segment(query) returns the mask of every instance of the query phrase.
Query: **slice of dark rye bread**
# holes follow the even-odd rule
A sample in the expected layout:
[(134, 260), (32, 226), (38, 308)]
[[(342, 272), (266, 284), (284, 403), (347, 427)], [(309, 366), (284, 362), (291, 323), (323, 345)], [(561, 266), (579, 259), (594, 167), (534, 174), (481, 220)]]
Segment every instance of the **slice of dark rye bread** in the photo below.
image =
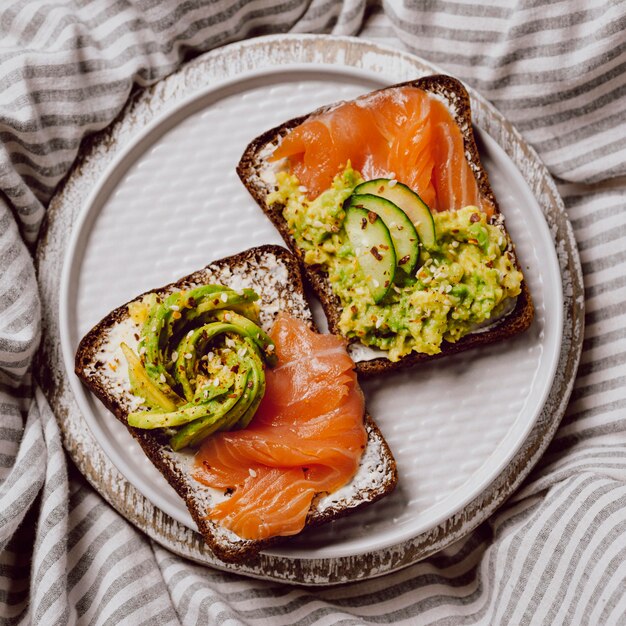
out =
[[(192, 478), (193, 451), (174, 452), (161, 431), (141, 430), (127, 426), (127, 414), (139, 405), (140, 400), (131, 393), (125, 360), (118, 345), (124, 341), (137, 351), (139, 327), (130, 317), (127, 303), (112, 311), (82, 339), (76, 354), (75, 371), (85, 384), (128, 429), (155, 466), (184, 500), (201, 533), (216, 556), (227, 562), (251, 561), (259, 550), (278, 540), (253, 541), (245, 540), (206, 518), (208, 510), (217, 502), (227, 497), (222, 491), (208, 488)], [(265, 245), (213, 262), (207, 267), (153, 292), (162, 296), (172, 292), (205, 284), (217, 283), (238, 290), (246, 287), (254, 289), (260, 297), (260, 321), (263, 328), (269, 331), (277, 314), (282, 311), (306, 321), (311, 328), (315, 327), (304, 293), (296, 259), (282, 246)], [(342, 517), (358, 507), (376, 501), (393, 490), (397, 481), (396, 464), (387, 444), (372, 418), (366, 413), (364, 417), (368, 440), (358, 472), (352, 481), (333, 494), (317, 494), (307, 519), (307, 526), (314, 526)], [(132, 301), (141, 300), (143, 293)]]
[[(302, 270), (320, 301), (327, 317), (330, 332), (340, 334), (338, 324), (341, 313), (341, 303), (334, 293), (325, 273), (319, 266), (306, 265), (294, 238), (289, 231), (283, 216), (283, 205), (279, 203), (267, 204), (267, 195), (276, 189), (272, 178), (276, 168), (267, 161), (274, 149), (288, 132), (310, 117), (330, 110), (341, 103), (335, 103), (316, 110), (310, 114), (295, 118), (267, 131), (252, 141), (247, 147), (237, 167), (238, 175), (254, 199), (276, 227), (287, 244), (298, 258)], [(360, 343), (353, 343), (350, 348), (351, 354), (357, 365), (359, 374), (368, 375), (412, 365), (416, 363), (446, 356), (479, 346), (497, 342), (522, 332), (530, 326), (534, 315), (532, 300), (527, 284), (523, 280), (521, 293), (515, 300), (507, 314), (489, 326), (467, 335), (455, 343), (444, 342), (440, 353), (435, 355), (414, 352), (393, 363), (380, 351), (363, 350)], [(469, 95), (462, 84), (451, 76), (433, 75), (389, 87), (413, 86), (433, 94), (446, 104), (462, 133), (466, 157), (474, 174), (482, 196), (490, 200), (496, 208), (495, 221), (504, 227), (504, 217), (500, 212), (486, 172), (482, 166), (472, 127)], [(510, 250), (515, 257), (516, 266), (520, 268), (512, 243)]]

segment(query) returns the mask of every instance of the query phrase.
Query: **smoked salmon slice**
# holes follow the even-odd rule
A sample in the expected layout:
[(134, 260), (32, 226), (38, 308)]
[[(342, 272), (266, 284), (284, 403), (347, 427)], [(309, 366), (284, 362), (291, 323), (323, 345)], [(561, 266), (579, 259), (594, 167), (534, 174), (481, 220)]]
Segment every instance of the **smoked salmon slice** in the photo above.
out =
[(365, 400), (356, 380), (353, 362), (347, 354), (345, 342), (338, 337), (314, 333), (300, 320), (280, 314), (271, 333), (276, 346), (278, 365), (266, 371), (267, 388), (264, 398), (250, 425), (244, 430), (219, 433), (205, 441), (196, 455), (194, 477), (205, 485), (227, 491), (233, 494), (208, 512), (208, 518), (218, 522), (244, 539), (256, 540), (295, 534), (302, 531), (315, 494), (332, 492), (349, 482), (357, 471), (367, 438), (363, 421)]
[(421, 89), (413, 87), (398, 87), (367, 95), (350, 102), (343, 103), (324, 113), (310, 117), (285, 136), (272, 155), (271, 160), (287, 159), (290, 170), (306, 188), (309, 199), (313, 199), (330, 187), (334, 178), (349, 162), (366, 180), (382, 177), (394, 178), (412, 188), (432, 210), (456, 210), (469, 205), (479, 206), (490, 216), (494, 211), (488, 199), (482, 198), (473, 172), (466, 157), (462, 133), (446, 106), (435, 97)]

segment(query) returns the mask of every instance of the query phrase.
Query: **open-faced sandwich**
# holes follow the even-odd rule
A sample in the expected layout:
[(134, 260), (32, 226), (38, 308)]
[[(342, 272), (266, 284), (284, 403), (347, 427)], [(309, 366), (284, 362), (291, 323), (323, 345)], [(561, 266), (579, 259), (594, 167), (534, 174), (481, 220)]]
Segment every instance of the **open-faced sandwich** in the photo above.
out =
[(304, 295), (296, 260), (286, 249), (276, 246), (261, 246), (215, 263), (170, 285), (149, 292), (114, 310), (83, 338), (76, 354), (76, 373), (116, 417), (124, 423), (157, 468), (181, 496), (214, 554), (230, 563), (249, 559), (276, 538), (295, 535), (307, 526), (333, 520), (392, 491), (397, 481), (395, 462), (377, 426), (367, 414), (352, 362), (342, 338), (317, 333)]
[(432, 76), (373, 92), (355, 100), (331, 105), (268, 131), (250, 143), (238, 166), (238, 175), (300, 261), (301, 267), (324, 307), (331, 331), (347, 338), (359, 372), (374, 373), (496, 341), (526, 330), (533, 319), (532, 301), (486, 173), (481, 164), (472, 129), (469, 96), (459, 81), (446, 76)]

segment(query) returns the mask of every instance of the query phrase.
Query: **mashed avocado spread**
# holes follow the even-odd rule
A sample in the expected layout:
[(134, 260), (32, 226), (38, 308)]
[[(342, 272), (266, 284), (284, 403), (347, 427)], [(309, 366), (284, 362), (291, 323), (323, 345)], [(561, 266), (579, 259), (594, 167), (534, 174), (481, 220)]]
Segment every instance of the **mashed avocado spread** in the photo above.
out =
[(343, 172), (336, 176), (331, 187), (313, 200), (309, 200), (297, 178), (287, 172), (277, 173), (277, 190), (269, 196), (268, 202), (284, 204), (283, 215), (298, 246), (303, 251), (305, 264), (319, 266), (327, 275), (333, 290), (343, 305), (339, 325), (340, 332), (350, 339), (357, 338), (364, 344), (387, 351), (389, 360), (395, 361), (414, 351), (433, 355), (440, 352), (442, 341), (454, 342), (481, 325), (486, 325), (506, 308), (505, 300), (519, 295), (523, 276), (516, 267), (506, 234), (500, 226), (488, 223), (485, 214), (475, 207), (469, 206), (457, 211), (433, 212), (437, 240), (436, 246), (429, 250), (420, 247), (420, 265), (412, 277), (402, 273), (382, 301), (376, 305), (364, 282), (364, 278), (343, 225), (345, 214), (343, 204), (363, 178), (348, 165)]

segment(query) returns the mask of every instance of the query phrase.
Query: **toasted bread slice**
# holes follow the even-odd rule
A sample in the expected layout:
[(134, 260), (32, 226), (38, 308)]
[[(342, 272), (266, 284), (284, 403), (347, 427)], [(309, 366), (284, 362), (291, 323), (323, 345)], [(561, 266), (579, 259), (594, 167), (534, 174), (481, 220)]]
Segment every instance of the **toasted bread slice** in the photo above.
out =
[[(325, 272), (318, 266), (307, 265), (293, 235), (289, 231), (283, 215), (284, 206), (279, 203), (268, 204), (268, 195), (276, 189), (274, 182), (275, 166), (268, 160), (276, 147), (287, 133), (310, 117), (332, 110), (338, 103), (318, 109), (307, 115), (292, 119), (262, 134), (250, 143), (242, 156), (237, 168), (238, 175), (254, 199), (276, 227), (287, 244), (298, 258), (303, 272), (319, 299), (327, 317), (330, 331), (339, 334), (339, 320), (341, 313), (341, 303), (333, 291)], [(443, 342), (440, 353), (433, 355), (413, 352), (394, 362), (390, 361), (381, 350), (372, 350), (357, 342), (350, 345), (350, 352), (357, 365), (357, 371), (364, 375), (374, 374), (445, 356), (505, 339), (522, 332), (530, 326), (534, 315), (532, 300), (527, 285), (523, 280), (520, 294), (501, 317), (488, 326), (466, 335), (455, 343)], [(461, 83), (452, 77), (441, 75), (435, 75), (395, 85), (389, 88), (408, 86), (416, 87), (435, 95), (446, 104), (462, 133), (466, 157), (477, 182), (481, 195), (490, 201), (497, 211), (492, 219), (504, 226), (504, 217), (500, 212), (486, 172), (482, 166), (472, 127), (469, 95)], [(520, 269), (519, 262), (515, 256), (516, 266)], [(511, 252), (515, 255), (514, 249), (511, 243)]]
[[(206, 487), (192, 477), (193, 453), (189, 451), (173, 452), (167, 438), (161, 431), (136, 429), (128, 426), (126, 417), (137, 405), (137, 399), (131, 392), (126, 365), (119, 346), (122, 340), (136, 350), (140, 327), (129, 315), (128, 303), (112, 311), (83, 338), (76, 353), (75, 371), (85, 384), (128, 429), (150, 459), (185, 502), (202, 535), (216, 556), (227, 562), (250, 561), (259, 550), (278, 539), (259, 541), (243, 540), (233, 533), (206, 518), (208, 510), (224, 496), (223, 492)], [(235, 289), (252, 288), (260, 295), (260, 323), (266, 331), (270, 328), (277, 314), (282, 311), (304, 320), (314, 329), (314, 323), (305, 297), (296, 259), (285, 249), (278, 246), (266, 245), (214, 262), (207, 267), (153, 292), (160, 296), (205, 284), (218, 283)], [(333, 494), (320, 494), (315, 498), (306, 525), (313, 526), (336, 519), (365, 504), (372, 503), (392, 491), (398, 481), (395, 461), (380, 431), (368, 414), (364, 417), (368, 440), (358, 472), (351, 482)]]

